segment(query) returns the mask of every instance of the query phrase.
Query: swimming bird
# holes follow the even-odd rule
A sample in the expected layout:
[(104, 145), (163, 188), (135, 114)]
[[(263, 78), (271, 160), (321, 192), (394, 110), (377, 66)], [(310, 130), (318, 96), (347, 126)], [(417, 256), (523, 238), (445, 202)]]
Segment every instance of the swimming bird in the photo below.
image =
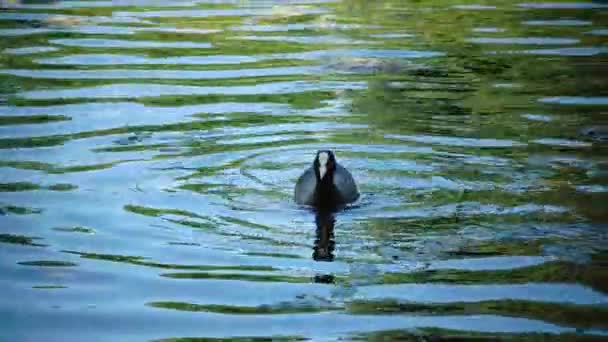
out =
[(350, 172), (344, 167), (337, 163), (333, 152), (329, 150), (320, 150), (317, 153), (312, 166), (305, 171), (299, 178), (296, 184), (294, 194), (295, 202), (304, 205), (310, 205), (323, 210), (333, 210), (357, 200), (359, 195), (356, 183)]

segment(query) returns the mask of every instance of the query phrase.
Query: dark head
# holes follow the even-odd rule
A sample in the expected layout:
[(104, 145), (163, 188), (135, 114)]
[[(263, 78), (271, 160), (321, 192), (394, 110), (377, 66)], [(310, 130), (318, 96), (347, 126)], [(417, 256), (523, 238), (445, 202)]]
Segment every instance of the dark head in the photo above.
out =
[(339, 193), (334, 184), (334, 175), (337, 165), (333, 152), (329, 150), (321, 150), (317, 152), (313, 167), (315, 173), (316, 181), (315, 200), (314, 200), (317, 210), (332, 211), (336, 209), (342, 200)]
[(314, 171), (317, 179), (319, 183), (327, 182), (333, 178), (333, 174), (336, 168), (336, 162), (335, 157), (332, 151), (328, 150), (319, 150), (314, 161)]

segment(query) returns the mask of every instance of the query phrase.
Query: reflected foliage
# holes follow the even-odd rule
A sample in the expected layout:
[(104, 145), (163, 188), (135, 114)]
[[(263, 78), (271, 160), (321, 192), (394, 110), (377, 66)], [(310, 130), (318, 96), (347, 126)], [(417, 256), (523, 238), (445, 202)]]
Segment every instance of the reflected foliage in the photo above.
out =
[[(607, 332), (608, 275), (607, 271), (608, 175), (606, 6), (603, 2), (447, 1), (358, 0), (330, 1), (129, 1), (119, 4), (103, 1), (1, 1), (0, 51), (0, 255), (9, 293), (20, 300), (2, 303), (2, 312), (16, 317), (0, 324), (0, 340), (34, 340), (53, 335), (58, 339), (167, 339), (162, 341), (287, 341), (329, 339), (377, 341), (542, 341), (601, 340)], [(294, 183), (318, 149), (333, 149), (357, 180), (362, 197), (355, 205), (337, 213), (312, 212), (291, 202)], [(476, 286), (496, 289), (501, 297), (478, 300)], [(415, 290), (440, 300), (430, 303), (399, 290), (401, 286)], [(280, 326), (285, 335), (273, 336), (271, 328)], [(549, 292), (563, 288), (563, 296), (556, 299)], [(223, 296), (208, 297), (220, 285)], [(486, 333), (491, 319), (497, 332)]]

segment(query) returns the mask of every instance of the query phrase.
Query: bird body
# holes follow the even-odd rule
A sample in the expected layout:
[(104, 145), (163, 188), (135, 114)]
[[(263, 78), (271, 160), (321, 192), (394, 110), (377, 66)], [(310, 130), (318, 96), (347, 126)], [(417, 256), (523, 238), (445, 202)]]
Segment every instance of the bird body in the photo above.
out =
[(305, 171), (299, 178), (296, 184), (294, 195), (295, 202), (299, 204), (313, 206), (319, 209), (335, 209), (349, 203), (356, 201), (359, 197), (359, 193), (355, 181), (350, 172), (336, 161), (333, 152), (326, 150), (318, 151), (312, 166)]

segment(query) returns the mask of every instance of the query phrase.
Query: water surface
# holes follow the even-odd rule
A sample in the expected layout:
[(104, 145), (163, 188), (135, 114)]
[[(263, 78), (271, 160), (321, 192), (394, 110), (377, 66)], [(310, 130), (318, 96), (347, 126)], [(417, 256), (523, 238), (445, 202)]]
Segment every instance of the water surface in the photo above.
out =
[[(177, 1), (97, 1), (11, 2), (0, 13), (0, 281), (0, 341), (94, 341), (219, 340), (434, 340), (438, 338), (603, 339), (608, 332), (608, 178), (607, 5), (601, 2), (548, 2), (486, 1), (480, 3), (417, 1)], [(333, 148), (339, 161), (353, 172), (362, 193), (359, 202), (333, 215), (320, 215), (291, 201), (296, 178), (310, 165), (317, 149)]]

